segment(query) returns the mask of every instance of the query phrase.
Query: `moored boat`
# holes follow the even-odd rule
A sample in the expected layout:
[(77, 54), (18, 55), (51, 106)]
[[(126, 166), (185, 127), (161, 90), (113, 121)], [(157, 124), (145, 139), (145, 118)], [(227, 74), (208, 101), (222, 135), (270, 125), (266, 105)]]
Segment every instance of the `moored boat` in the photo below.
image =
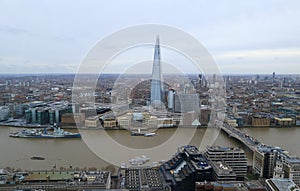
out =
[(148, 137), (156, 135), (156, 133), (152, 132), (144, 132), (146, 131), (142, 132), (139, 128), (138, 131), (131, 131), (131, 135), (134, 136), (143, 136)]
[(45, 157), (39, 156), (33, 156), (32, 155), (31, 160), (45, 160)]
[(38, 129), (29, 129), (23, 130), (19, 132), (11, 133), (9, 135), (10, 137), (19, 138), (79, 138), (82, 136), (78, 133), (68, 132), (58, 127), (57, 127), (52, 131), (47, 131), (46, 127), (44, 130)]
[(146, 134), (142, 132), (131, 132), (131, 135), (134, 136), (144, 136)]
[(149, 132), (151, 133), (145, 133), (144, 136), (147, 137), (153, 136), (157, 134), (153, 132)]

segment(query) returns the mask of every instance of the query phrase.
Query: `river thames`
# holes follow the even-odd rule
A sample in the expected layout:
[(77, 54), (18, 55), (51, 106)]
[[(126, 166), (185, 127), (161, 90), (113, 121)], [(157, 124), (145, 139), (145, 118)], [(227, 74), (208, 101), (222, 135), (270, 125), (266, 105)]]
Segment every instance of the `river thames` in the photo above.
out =
[[(34, 139), (14, 138), (8, 137), (9, 133), (14, 132), (21, 131), (23, 128), (5, 127), (0, 127), (0, 168), (9, 167), (19, 168), (23, 170), (51, 169), (54, 165), (58, 168), (63, 167), (67, 168), (71, 167), (86, 168), (94, 167), (100, 169), (107, 169), (111, 164), (105, 161), (107, 157), (98, 156), (93, 153), (102, 152), (101, 148), (106, 148), (104, 152), (108, 155), (119, 157), (119, 161), (128, 162), (128, 157), (118, 156), (118, 151), (109, 149), (111, 143), (105, 142), (104, 133), (117, 144), (123, 147), (135, 150), (146, 149), (144, 154), (151, 158), (149, 164), (163, 160), (168, 160), (176, 151), (175, 147), (165, 152), (161, 152), (147, 153), (147, 149), (164, 143), (175, 133), (176, 129), (160, 129), (156, 131), (157, 135), (152, 137), (135, 136), (131, 136), (127, 130), (112, 130), (108, 131), (100, 130), (86, 130), (81, 133), (90, 135), (95, 138), (96, 137), (95, 147), (88, 146), (83, 139)], [(241, 128), (242, 131), (254, 137), (260, 141), (268, 145), (278, 146), (289, 151), (293, 155), (300, 156), (300, 147), (296, 146), (300, 135), (300, 128), (294, 127), (292, 128)], [(252, 152), (238, 141), (229, 137), (226, 133), (220, 131), (213, 145), (240, 147), (245, 150), (248, 160), (250, 166), (252, 162)], [(192, 137), (190, 144), (199, 146), (207, 128), (200, 128), (195, 130), (193, 139)], [(43, 156), (46, 160), (31, 160), (31, 156)], [(179, 136), (183, 139), (185, 135), (189, 133), (192, 129), (188, 128)], [(177, 144), (182, 144), (179, 140)], [(88, 138), (84, 135), (84, 139)], [(98, 144), (97, 140), (101, 140)], [(90, 148), (94, 149), (91, 152)]]

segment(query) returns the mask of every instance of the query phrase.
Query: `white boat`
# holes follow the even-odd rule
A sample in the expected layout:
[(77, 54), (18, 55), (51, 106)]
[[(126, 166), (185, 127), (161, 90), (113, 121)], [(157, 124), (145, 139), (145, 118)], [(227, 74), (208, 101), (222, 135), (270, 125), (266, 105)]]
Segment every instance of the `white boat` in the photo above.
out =
[(137, 156), (129, 160), (129, 163), (132, 165), (142, 165), (149, 161), (150, 159), (151, 158), (144, 156), (146, 155), (141, 155), (143, 156)]
[(157, 134), (153, 132), (149, 132), (151, 133), (145, 133), (144, 136), (147, 137), (153, 136)]
[(133, 136), (143, 136), (148, 137), (156, 135), (156, 133), (152, 132), (142, 132), (141, 129), (137, 129), (137, 131), (132, 131), (131, 134)]

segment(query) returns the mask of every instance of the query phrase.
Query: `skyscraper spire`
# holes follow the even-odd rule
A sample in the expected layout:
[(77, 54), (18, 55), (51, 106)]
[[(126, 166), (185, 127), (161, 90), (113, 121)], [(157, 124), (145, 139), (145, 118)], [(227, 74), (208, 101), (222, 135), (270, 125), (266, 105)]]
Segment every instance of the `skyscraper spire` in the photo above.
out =
[(153, 65), (152, 72), (151, 91), (151, 96), (150, 98), (151, 106), (158, 109), (158, 108), (162, 108), (164, 105), (164, 99), (163, 92), (164, 92), (163, 88), (163, 84), (162, 71), (161, 64), (160, 59), (161, 61), (160, 54), (160, 49), (159, 36), (157, 36), (155, 47)]

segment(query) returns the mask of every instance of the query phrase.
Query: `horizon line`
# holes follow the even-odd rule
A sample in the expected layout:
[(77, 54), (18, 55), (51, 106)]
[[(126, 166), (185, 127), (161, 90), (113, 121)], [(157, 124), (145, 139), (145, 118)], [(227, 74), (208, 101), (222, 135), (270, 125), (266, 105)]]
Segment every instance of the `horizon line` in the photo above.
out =
[[(63, 73), (58, 72), (52, 73), (48, 73), (44, 72), (46, 73), (0, 73), (1, 76), (8, 75), (15, 75), (24, 76), (33, 75), (37, 76), (46, 75), (100, 75), (96, 73)], [(252, 75), (273, 75), (273, 71), (272, 73), (223, 73), (223, 76), (230, 75), (243, 75), (247, 76)], [(151, 73), (124, 73), (126, 74), (120, 73), (101, 73), (101, 75), (121, 75), (119, 74), (128, 75), (151, 75)], [(277, 73), (275, 72), (276, 75), (300, 75), (300, 74), (294, 73)], [(204, 74), (202, 73), (194, 73), (190, 72), (192, 73), (184, 73), (187, 75), (195, 75)], [(177, 75), (180, 73), (164, 73), (164, 75)], [(213, 73), (209, 74), (205, 74), (208, 75), (213, 75)]]

